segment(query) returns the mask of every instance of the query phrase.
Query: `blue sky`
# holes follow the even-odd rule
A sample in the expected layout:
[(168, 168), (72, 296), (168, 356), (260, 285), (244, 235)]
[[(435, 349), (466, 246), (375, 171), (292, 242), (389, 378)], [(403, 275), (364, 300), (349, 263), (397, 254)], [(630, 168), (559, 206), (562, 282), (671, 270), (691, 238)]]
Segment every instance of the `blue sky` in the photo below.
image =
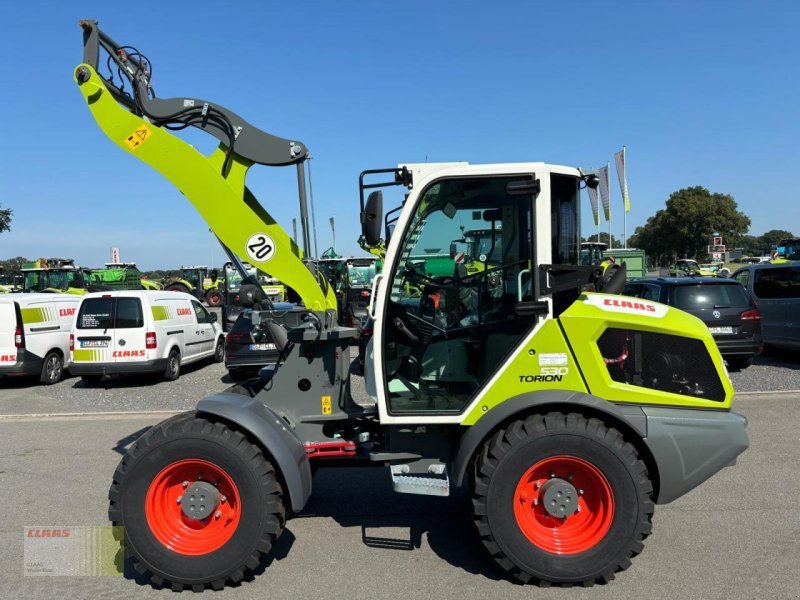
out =
[[(121, 246), (122, 257), (148, 269), (192, 263), (222, 263), (222, 253), (194, 209), (166, 180), (110, 143), (97, 128), (71, 77), (83, 54), (78, 18), (93, 18), (119, 42), (136, 46), (154, 62), (154, 87), (161, 97), (190, 95), (221, 103), (272, 134), (302, 140), (311, 150), (320, 252), (332, 242), (327, 218), (336, 217), (338, 251), (357, 252), (357, 180), (360, 170), (410, 162), (467, 160), (471, 163), (541, 161), (586, 167), (604, 165), (623, 144), (627, 145), (632, 212), (628, 215), (628, 233), (658, 210), (672, 191), (695, 184), (732, 195), (752, 220), (752, 234), (780, 227), (800, 233), (800, 208), (792, 171), (800, 162), (799, 117), (800, 2), (438, 2), (407, 0), (403, 2), (147, 2), (134, 3), (88, 2), (4, 2), (0, 11), (5, 25), (0, 50), (2, 137), (0, 168), (0, 204), (15, 210), (12, 232), (0, 235), (0, 257), (69, 256), (90, 267), (106, 261), (110, 245)], [(288, 231), (297, 212), (294, 169), (253, 168), (247, 181), (264, 205)], [(612, 172), (613, 232), (622, 234), (621, 197)], [(593, 231), (588, 199), (583, 199), (583, 232)]]

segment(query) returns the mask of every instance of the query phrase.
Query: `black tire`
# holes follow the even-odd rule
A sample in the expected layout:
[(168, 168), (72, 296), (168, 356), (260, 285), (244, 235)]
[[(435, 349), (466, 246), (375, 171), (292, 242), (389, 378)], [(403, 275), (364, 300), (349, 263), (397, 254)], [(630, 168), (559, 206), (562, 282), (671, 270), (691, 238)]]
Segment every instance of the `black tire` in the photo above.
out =
[(180, 292), (187, 293), (191, 294), (191, 290), (184, 285), (179, 283), (168, 285), (165, 289), (165, 291)]
[(52, 385), (57, 383), (63, 378), (63, 358), (59, 352), (50, 350), (44, 358), (39, 378), (40, 383), (44, 385)]
[(210, 289), (206, 294), (205, 298), (208, 305), (216, 307), (222, 305), (223, 299), (222, 293), (216, 289)]
[(97, 385), (102, 381), (103, 377), (102, 375), (82, 375), (81, 378), (82, 382), (87, 386), (93, 386)]
[(225, 344), (223, 338), (219, 338), (216, 344), (215, 348), (215, 352), (213, 356), (213, 362), (220, 363), (224, 362), (225, 356)]
[(168, 356), (163, 377), (165, 381), (176, 381), (180, 376), (180, 352), (176, 349), (172, 349)]
[[(125, 556), (131, 558), (134, 569), (157, 587), (166, 586), (177, 592), (187, 589), (200, 592), (207, 586), (219, 591), (227, 584), (239, 584), (248, 572), (256, 569), (282, 532), (285, 522), (285, 508), (282, 489), (273, 466), (258, 446), (252, 443), (240, 432), (196, 416), (194, 412), (189, 412), (160, 423), (135, 442), (117, 466), (109, 492), (109, 519), (113, 525), (124, 527)], [(241, 503), (241, 516), (231, 538), (215, 551), (197, 555), (180, 554), (162, 544), (153, 533), (147, 519), (145, 501), (150, 483), (169, 465), (185, 459), (197, 459), (209, 462), (223, 469), (236, 485)]]
[[(511, 576), (526, 583), (592, 586), (596, 582), (607, 582), (613, 579), (616, 572), (628, 568), (631, 558), (642, 551), (644, 539), (650, 534), (654, 504), (651, 497), (653, 489), (645, 464), (640, 460), (633, 445), (625, 441), (621, 433), (597, 419), (588, 419), (579, 414), (550, 413), (546, 415), (533, 415), (522, 421), (515, 421), (499, 431), (484, 445), (475, 465), (473, 502), (474, 518), (483, 543), (493, 557)], [(607, 482), (613, 501), (613, 516), (608, 530), (593, 546), (573, 554), (557, 554), (534, 544), (524, 532), (515, 515), (514, 504), (518, 484), (528, 469), (544, 460), (565, 456), (576, 458), (600, 472)]]
[(730, 357), (725, 359), (726, 360), (730, 369), (738, 371), (742, 370), (750, 366), (753, 361), (753, 357)]

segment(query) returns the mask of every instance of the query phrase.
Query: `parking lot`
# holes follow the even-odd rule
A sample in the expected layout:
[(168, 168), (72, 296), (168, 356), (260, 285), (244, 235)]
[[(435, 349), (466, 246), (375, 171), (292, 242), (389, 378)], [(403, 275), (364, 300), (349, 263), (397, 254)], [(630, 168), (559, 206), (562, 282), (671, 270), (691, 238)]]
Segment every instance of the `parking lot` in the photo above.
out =
[[(765, 355), (746, 371), (730, 374), (740, 394), (734, 407), (750, 419), (751, 446), (735, 468), (727, 469), (673, 504), (658, 507), (644, 553), (611, 584), (590, 589), (541, 589), (511, 584), (486, 555), (471, 525), (465, 499), (460, 493), (445, 499), (393, 494), (387, 472), (381, 469), (322, 470), (315, 476), (313, 498), (302, 513), (291, 518), (264, 573), (218, 595), (227, 598), (301, 598), (325, 596), (415, 597), (592, 598), (800, 598), (795, 569), (800, 562), (800, 521), (795, 500), (800, 494), (800, 480), (780, 468), (800, 461), (797, 426), (800, 421), (800, 394), (780, 390), (800, 390), (800, 362)], [(191, 409), (198, 397), (231, 385), (222, 365), (208, 364), (188, 368), (177, 382), (120, 378), (86, 390), (78, 378), (70, 377), (53, 387), (41, 387), (30, 382), (4, 382), (0, 391), (0, 478), (4, 511), (0, 527), (0, 584), (6, 597), (163, 597), (172, 593), (135, 582), (129, 566), (126, 578), (89, 577), (23, 577), (23, 527), (106, 524), (108, 480), (127, 444), (166, 415), (153, 412)]]

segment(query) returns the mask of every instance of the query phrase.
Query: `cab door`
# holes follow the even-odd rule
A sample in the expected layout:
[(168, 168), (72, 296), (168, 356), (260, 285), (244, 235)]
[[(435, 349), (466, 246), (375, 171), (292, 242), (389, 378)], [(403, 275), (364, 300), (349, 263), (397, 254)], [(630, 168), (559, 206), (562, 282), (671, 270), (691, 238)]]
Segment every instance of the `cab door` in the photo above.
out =
[(192, 301), (192, 306), (195, 318), (195, 335), (187, 337), (187, 346), (190, 344), (195, 344), (193, 354), (202, 355), (211, 354), (214, 350), (214, 329), (208, 312), (198, 301)]
[[(405, 229), (397, 260), (382, 286), (390, 286), (382, 320), (375, 342), (380, 348), (381, 358), (375, 362), (381, 372), (389, 416), (458, 414), (465, 409), (547, 312), (536, 300), (534, 245), (536, 188), (532, 175), (478, 176), (440, 179), (422, 190), (414, 214)], [(449, 240), (461, 238), (464, 230), (488, 229), (491, 245), (486, 254), (496, 258), (484, 270), (468, 273), (463, 264), (450, 257), (451, 267), (443, 274)], [(437, 261), (437, 276), (428, 276), (427, 261)]]

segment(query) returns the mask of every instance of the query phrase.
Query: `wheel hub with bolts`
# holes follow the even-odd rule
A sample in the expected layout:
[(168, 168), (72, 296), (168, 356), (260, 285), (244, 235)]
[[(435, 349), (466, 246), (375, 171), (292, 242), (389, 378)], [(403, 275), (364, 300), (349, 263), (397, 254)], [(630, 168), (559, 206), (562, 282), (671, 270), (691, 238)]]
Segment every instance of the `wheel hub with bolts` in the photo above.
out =
[(565, 519), (579, 511), (578, 498), (578, 490), (568, 481), (564, 479), (554, 477), (549, 480), (539, 487), (538, 503), (541, 504), (547, 513), (554, 517)]
[(188, 485), (184, 493), (180, 499), (181, 510), (184, 516), (192, 520), (202, 520), (215, 513), (217, 508), (221, 502), (221, 495), (217, 488), (205, 481), (197, 481)]

